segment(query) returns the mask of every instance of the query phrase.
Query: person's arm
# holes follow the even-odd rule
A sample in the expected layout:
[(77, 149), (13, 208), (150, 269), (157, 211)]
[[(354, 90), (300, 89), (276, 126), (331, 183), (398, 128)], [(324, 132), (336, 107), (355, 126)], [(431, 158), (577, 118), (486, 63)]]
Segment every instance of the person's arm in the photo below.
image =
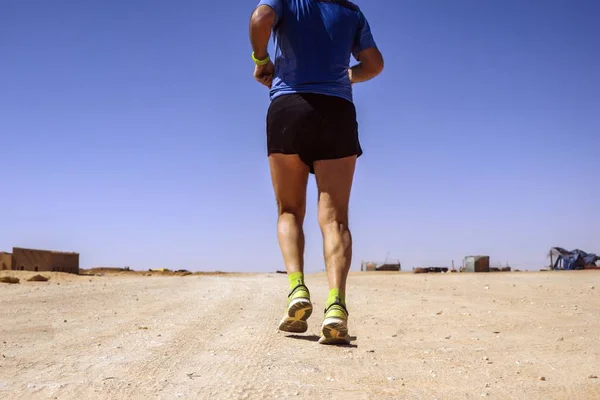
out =
[(359, 25), (353, 49), (353, 56), (359, 63), (349, 69), (348, 73), (351, 83), (365, 82), (377, 76), (383, 71), (384, 65), (383, 57), (376, 44), (370, 29), (369, 24), (361, 11)]
[(250, 19), (249, 36), (253, 52), (255, 58), (261, 60), (268, 57), (268, 53), (267, 49), (269, 40), (271, 35), (271, 31), (281, 13), (282, 5), (282, 0), (262, 0), (252, 14)]
[(360, 62), (349, 69), (349, 76), (351, 83), (358, 83), (367, 81), (379, 75), (383, 71), (384, 63), (382, 55), (377, 48), (371, 48), (363, 50), (359, 54), (359, 60)]

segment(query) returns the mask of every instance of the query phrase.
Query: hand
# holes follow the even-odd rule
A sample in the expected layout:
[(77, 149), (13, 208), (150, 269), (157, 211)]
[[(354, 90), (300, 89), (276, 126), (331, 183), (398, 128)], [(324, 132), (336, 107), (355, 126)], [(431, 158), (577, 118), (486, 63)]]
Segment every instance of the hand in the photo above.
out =
[(274, 65), (272, 61), (270, 61), (266, 64), (261, 66), (256, 65), (254, 73), (255, 80), (271, 89), (272, 82), (274, 77)]

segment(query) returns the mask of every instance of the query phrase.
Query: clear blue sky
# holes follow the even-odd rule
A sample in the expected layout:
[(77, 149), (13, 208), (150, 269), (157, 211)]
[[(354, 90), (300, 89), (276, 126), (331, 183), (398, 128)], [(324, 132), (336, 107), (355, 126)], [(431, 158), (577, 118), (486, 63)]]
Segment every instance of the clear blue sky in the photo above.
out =
[[(80, 251), (82, 267), (128, 265), (135, 269), (163, 267), (208, 270), (272, 271), (283, 267), (275, 235), (276, 209), (266, 158), (264, 124), (269, 92), (253, 80), (247, 21), (256, 1), (235, 0), (214, 2), (150, 0), (80, 2), (27, 0), (4, 2), (0, 18), (0, 251), (16, 246)], [(508, 262), (520, 268), (544, 266), (551, 245), (600, 252), (600, 3), (595, 0), (462, 0), (398, 1), (359, 1), (385, 58), (387, 68), (377, 80), (354, 87), (364, 156), (359, 159), (351, 207), (351, 225), (355, 242), (353, 269), (358, 269), (361, 259), (382, 261), (388, 252), (408, 269), (415, 266), (459, 264), (466, 254), (489, 254), (493, 264)], [(316, 192), (312, 178), (308, 195), (306, 271), (322, 271), (321, 240), (315, 213)]]

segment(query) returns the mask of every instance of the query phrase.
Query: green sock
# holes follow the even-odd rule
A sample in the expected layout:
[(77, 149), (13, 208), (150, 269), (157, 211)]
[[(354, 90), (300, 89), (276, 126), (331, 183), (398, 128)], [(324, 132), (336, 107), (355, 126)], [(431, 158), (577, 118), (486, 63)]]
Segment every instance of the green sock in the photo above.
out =
[(288, 275), (289, 282), (290, 286), (290, 290), (293, 290), (296, 286), (300, 285), (304, 285), (304, 277), (303, 272), (295, 272)]
[(341, 292), (338, 288), (334, 288), (329, 290), (329, 296), (326, 304), (326, 308), (330, 306), (332, 304), (339, 300), (341, 303), (345, 305), (345, 294)]

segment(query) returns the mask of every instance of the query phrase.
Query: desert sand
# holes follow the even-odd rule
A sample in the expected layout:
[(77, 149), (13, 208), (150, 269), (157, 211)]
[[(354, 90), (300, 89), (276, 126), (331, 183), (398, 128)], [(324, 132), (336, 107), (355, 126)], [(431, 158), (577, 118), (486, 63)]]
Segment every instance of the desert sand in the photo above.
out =
[(317, 341), (328, 284), (323, 273), (306, 276), (315, 306), (308, 333), (294, 336), (276, 330), (283, 312), (287, 293), (287, 276), (278, 274), (241, 274), (173, 276), (163, 277), (135, 275), (76, 276), (58, 273), (41, 273), (51, 278), (49, 282), (28, 282), (24, 280), (35, 273), (3, 271), (0, 275), (21, 277), (21, 284), (0, 284), (0, 399), (225, 399), (266, 398), (449, 399), (600, 399), (600, 344), (600, 271), (455, 274), (353, 273), (350, 278), (348, 300), (352, 346), (340, 347), (318, 345)]

